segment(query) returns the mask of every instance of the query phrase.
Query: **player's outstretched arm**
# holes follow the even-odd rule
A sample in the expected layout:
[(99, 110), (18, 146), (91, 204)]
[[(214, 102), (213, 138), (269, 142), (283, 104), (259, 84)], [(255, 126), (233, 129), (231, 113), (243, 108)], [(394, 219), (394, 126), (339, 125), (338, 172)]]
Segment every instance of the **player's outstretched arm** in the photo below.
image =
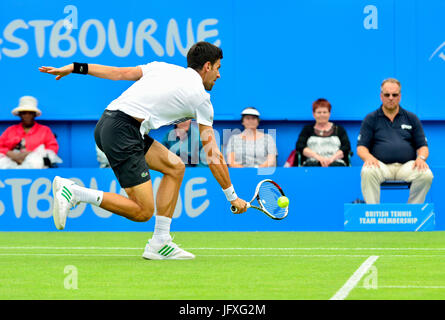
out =
[(113, 80), (128, 80), (135, 81), (139, 80), (142, 76), (142, 71), (139, 66), (135, 67), (119, 67), (109, 66), (94, 64), (81, 64), (83, 69), (75, 70), (74, 64), (70, 64), (59, 68), (56, 68), (47, 66), (43, 66), (39, 68), (40, 72), (51, 74), (56, 76), (56, 80), (59, 80), (63, 77), (68, 75), (72, 73), (79, 73), (88, 74), (96, 77)]
[(235, 213), (242, 213), (246, 211), (247, 207), (247, 203), (243, 200), (238, 197), (234, 191), (230, 178), (228, 168), (223, 156), (217, 146), (213, 129), (212, 127), (199, 124), (200, 135), (207, 158), (207, 162), (212, 173), (215, 178), (222, 188), (227, 198), (233, 206), (234, 206), (239, 210)]
[(39, 67), (39, 71), (45, 73), (51, 74), (56, 76), (56, 80), (60, 80), (63, 77), (68, 75), (72, 73), (73, 69), (72, 67), (73, 65), (71, 64), (60, 68), (56, 68), (48, 66), (43, 66)]

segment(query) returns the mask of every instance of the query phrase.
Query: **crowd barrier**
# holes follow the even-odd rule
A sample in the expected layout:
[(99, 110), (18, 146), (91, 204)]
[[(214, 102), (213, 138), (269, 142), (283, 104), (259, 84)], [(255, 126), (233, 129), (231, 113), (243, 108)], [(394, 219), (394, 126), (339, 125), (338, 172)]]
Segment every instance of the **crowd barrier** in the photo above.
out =
[[(290, 200), (288, 217), (280, 221), (276, 221), (253, 209), (239, 215), (232, 214), (228, 203), (221, 189), (208, 168), (187, 168), (173, 218), (172, 231), (344, 231), (344, 204), (353, 202), (361, 197), (359, 167), (339, 168), (273, 168), (269, 170), (249, 169), (230, 169), (231, 178), (238, 195), (248, 201), (253, 196), (254, 188), (260, 180), (268, 178), (277, 181), (282, 187)], [(103, 190), (121, 193), (121, 189), (110, 169), (58, 169), (40, 170), (0, 170), (0, 231), (56, 231), (52, 218), (52, 201), (51, 182), (55, 175), (73, 179), (82, 185)], [(153, 231), (154, 219), (144, 223), (136, 223), (84, 202), (71, 211), (65, 231)], [(445, 202), (441, 191), (445, 189), (445, 167), (435, 167), (431, 169), (435, 176), (432, 187), (427, 197), (427, 202), (434, 203), (435, 213), (435, 230), (445, 230)], [(382, 193), (382, 202), (406, 202), (408, 195), (407, 191), (390, 191)], [(153, 186), (156, 193), (161, 177), (159, 173), (151, 171)]]

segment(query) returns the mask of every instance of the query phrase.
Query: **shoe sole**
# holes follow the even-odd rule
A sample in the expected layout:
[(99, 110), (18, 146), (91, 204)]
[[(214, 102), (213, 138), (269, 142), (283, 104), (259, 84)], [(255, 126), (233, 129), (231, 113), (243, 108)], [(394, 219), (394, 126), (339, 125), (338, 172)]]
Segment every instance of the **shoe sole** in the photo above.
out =
[(65, 226), (60, 223), (59, 208), (59, 204), (56, 197), (58, 190), (58, 176), (56, 176), (53, 180), (52, 186), (53, 198), (53, 217), (55, 225), (58, 230), (63, 230)]
[(151, 260), (190, 260), (195, 258), (195, 256), (186, 258), (176, 258), (165, 257), (161, 255), (155, 253), (149, 252), (144, 252), (142, 256), (144, 259)]
[(150, 260), (164, 260), (164, 257), (158, 255), (153, 253), (147, 252), (143, 252), (145, 253), (141, 256), (145, 259)]

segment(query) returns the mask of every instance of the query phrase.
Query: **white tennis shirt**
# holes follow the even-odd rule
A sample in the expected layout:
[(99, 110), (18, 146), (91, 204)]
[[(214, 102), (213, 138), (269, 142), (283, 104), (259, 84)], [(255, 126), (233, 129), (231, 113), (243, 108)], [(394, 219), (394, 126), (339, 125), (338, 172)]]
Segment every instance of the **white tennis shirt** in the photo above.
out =
[(200, 75), (193, 69), (189, 68), (185, 68), (175, 65), (162, 62), (152, 62), (141, 66), (143, 76), (107, 106), (106, 110), (119, 110), (129, 115), (137, 118), (144, 119), (141, 125), (140, 131), (142, 135), (152, 129), (156, 129), (162, 126), (169, 125), (191, 119), (196, 119), (197, 123), (209, 126), (213, 126), (213, 107), (210, 100), (210, 94), (206, 92)]

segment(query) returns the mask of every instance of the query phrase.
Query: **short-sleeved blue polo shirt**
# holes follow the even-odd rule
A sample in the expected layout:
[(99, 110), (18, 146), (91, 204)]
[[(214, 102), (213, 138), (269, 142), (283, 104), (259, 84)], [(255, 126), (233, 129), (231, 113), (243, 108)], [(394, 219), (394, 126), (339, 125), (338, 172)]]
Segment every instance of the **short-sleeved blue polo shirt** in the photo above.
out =
[(427, 146), (427, 142), (421, 122), (415, 114), (399, 107), (399, 111), (393, 122), (384, 114), (381, 106), (379, 109), (367, 115), (361, 125), (360, 132), (358, 139), (357, 146), (363, 146), (367, 148), (373, 156), (384, 163), (405, 163), (408, 161), (417, 159), (416, 150), (423, 146)]

